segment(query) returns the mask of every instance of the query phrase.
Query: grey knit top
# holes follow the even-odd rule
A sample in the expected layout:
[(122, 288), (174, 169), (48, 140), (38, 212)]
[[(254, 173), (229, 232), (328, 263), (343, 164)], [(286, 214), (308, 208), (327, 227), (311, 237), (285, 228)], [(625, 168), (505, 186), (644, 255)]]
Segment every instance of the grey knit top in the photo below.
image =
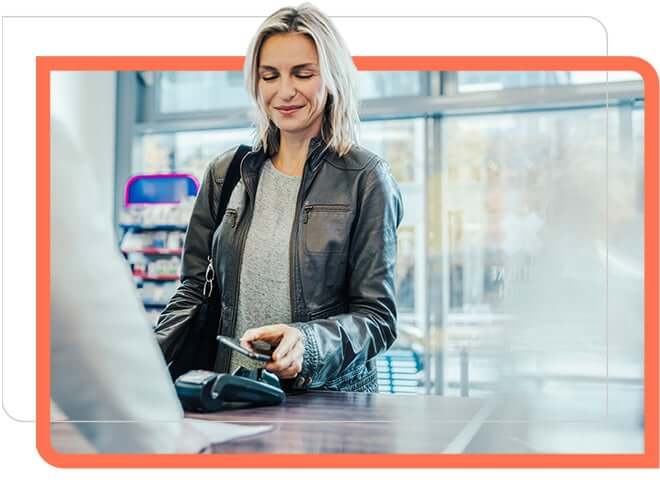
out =
[[(278, 323), (288, 323), (292, 322), (290, 299), (289, 243), (296, 206), (297, 195), (302, 177), (285, 175), (275, 168), (270, 159), (265, 162), (261, 172), (256, 195), (252, 221), (247, 235), (240, 272), (239, 293), (236, 327), (234, 333), (234, 338), (239, 339), (247, 329)], [(230, 373), (240, 366), (255, 368), (263, 365), (233, 351), (231, 360)]]

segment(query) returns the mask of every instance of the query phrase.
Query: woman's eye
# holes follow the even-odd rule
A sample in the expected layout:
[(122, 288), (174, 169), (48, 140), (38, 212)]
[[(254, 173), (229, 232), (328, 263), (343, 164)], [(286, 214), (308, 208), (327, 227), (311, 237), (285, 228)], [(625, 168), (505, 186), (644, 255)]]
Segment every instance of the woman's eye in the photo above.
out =
[(273, 80), (278, 77), (275, 75), (263, 75), (262, 78), (265, 81), (269, 81)]
[(313, 77), (312, 76), (314, 75), (310, 74), (300, 74), (296, 76), (299, 78), (306, 79)]

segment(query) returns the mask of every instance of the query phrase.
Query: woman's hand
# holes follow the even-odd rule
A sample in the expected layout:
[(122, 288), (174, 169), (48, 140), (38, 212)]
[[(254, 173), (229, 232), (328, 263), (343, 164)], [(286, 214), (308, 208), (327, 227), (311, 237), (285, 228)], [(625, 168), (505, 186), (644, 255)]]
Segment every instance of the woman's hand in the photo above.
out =
[(240, 340), (241, 345), (246, 348), (253, 350), (252, 342), (259, 340), (266, 342), (274, 348), (272, 355), (272, 361), (265, 364), (265, 369), (275, 374), (281, 379), (291, 379), (296, 377), (302, 369), (304, 350), (304, 346), (302, 333), (297, 329), (284, 324), (276, 324), (248, 330), (244, 333)]

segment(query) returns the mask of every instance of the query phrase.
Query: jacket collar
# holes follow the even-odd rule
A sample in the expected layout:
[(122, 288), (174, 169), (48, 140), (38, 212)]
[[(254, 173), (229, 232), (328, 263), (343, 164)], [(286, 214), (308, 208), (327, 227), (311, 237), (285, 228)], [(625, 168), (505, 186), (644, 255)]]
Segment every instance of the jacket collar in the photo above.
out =
[[(268, 156), (264, 152), (261, 146), (257, 149), (252, 149), (245, 158), (242, 171), (242, 175), (246, 178), (257, 176)], [(321, 164), (320, 160), (322, 155), (326, 150), (326, 144), (320, 134), (313, 137), (310, 141), (307, 156), (307, 161), (306, 166), (311, 172), (315, 172)]]
[(326, 147), (327, 145), (320, 134), (311, 139), (308, 152), (307, 162), (308, 162), (310, 171), (314, 172), (318, 169), (322, 162), (320, 160), (323, 154), (327, 151)]
[[(240, 174), (246, 189), (252, 199), (256, 196), (256, 192), (259, 174), (268, 156), (264, 152), (261, 147), (248, 153), (244, 159)], [(322, 160), (324, 156), (328, 151), (325, 141), (319, 135), (312, 138), (309, 145), (308, 153), (305, 168), (303, 172), (302, 185), (303, 192), (306, 193), (314, 178), (324, 162)]]

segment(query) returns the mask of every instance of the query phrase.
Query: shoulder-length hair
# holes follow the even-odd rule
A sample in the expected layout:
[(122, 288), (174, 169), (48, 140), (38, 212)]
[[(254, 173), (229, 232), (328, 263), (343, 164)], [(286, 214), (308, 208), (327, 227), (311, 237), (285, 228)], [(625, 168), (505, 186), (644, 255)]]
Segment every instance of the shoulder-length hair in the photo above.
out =
[(358, 129), (359, 125), (357, 83), (357, 72), (345, 42), (329, 18), (308, 2), (295, 8), (289, 7), (283, 8), (275, 12), (264, 21), (250, 43), (244, 65), (244, 79), (247, 90), (256, 105), (257, 112), (254, 142), (255, 149), (262, 147), (267, 154), (275, 154), (279, 148), (279, 130), (269, 118), (258, 92), (259, 76), (258, 72), (260, 51), (265, 41), (272, 35), (283, 33), (302, 33), (310, 37), (314, 43), (318, 54), (321, 78), (328, 92), (327, 100), (323, 114), (321, 137), (326, 144), (326, 148), (333, 148), (341, 157), (349, 152), (352, 146), (358, 144)]

